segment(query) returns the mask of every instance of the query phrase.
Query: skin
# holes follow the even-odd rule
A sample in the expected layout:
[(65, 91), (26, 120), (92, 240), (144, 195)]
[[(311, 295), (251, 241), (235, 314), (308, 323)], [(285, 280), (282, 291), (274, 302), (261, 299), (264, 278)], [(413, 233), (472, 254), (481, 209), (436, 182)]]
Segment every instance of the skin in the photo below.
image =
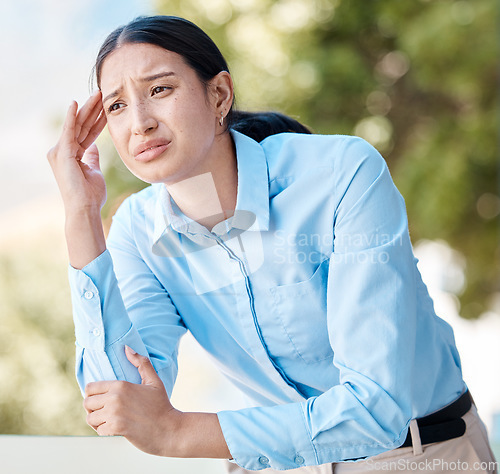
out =
[[(233, 213), (236, 203), (237, 175), (234, 145), (229, 133), (218, 122), (229, 111), (233, 100), (233, 87), (230, 75), (224, 71), (215, 76), (206, 87), (179, 55), (150, 44), (127, 44), (119, 47), (106, 58), (101, 71), (101, 90), (93, 94), (79, 111), (76, 101), (70, 104), (60, 139), (47, 155), (63, 199), (66, 217), (65, 230), (70, 264), (79, 270), (105, 251), (106, 246), (100, 213), (106, 199), (105, 181), (99, 167), (99, 152), (94, 142), (107, 123), (114, 145), (127, 167), (137, 176), (147, 182), (164, 184), (180, 209), (189, 217), (210, 228)], [(148, 359), (127, 348), (125, 352), (128, 359), (139, 371), (142, 381), (140, 385), (115, 380), (90, 383), (86, 386), (84, 405), (87, 412), (87, 422), (100, 436), (122, 435), (143, 451), (160, 456), (232, 458), (215, 413), (183, 413), (172, 406), (162, 383)], [(153, 139), (168, 144), (163, 151), (147, 161), (136, 159), (137, 149)], [(210, 177), (215, 186), (202, 187), (193, 193), (193, 179), (201, 175)], [(223, 213), (213, 214), (213, 209), (223, 209)]]

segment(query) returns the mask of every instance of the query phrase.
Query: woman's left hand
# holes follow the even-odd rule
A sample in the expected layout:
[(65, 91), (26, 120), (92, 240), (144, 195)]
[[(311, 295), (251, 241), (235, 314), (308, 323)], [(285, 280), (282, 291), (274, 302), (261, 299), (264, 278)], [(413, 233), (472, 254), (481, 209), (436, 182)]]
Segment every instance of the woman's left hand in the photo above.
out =
[(163, 384), (148, 358), (135, 353), (132, 349), (126, 346), (126, 355), (129, 360), (139, 371), (142, 381), (140, 385), (122, 381), (104, 381), (88, 383), (85, 389), (85, 395), (84, 406), (87, 412), (87, 422), (99, 435), (108, 436), (120, 435), (126, 438), (139, 449), (151, 454), (163, 456), (174, 456), (178, 455), (175, 445), (177, 441), (183, 413), (175, 409), (171, 404)]

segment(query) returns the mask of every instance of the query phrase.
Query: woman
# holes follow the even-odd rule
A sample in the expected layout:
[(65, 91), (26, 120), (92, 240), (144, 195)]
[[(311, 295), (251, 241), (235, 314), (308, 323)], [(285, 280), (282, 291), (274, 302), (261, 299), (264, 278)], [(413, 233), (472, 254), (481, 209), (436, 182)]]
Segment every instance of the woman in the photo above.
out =
[[(403, 199), (394, 186), (382, 157), (364, 141), (355, 137), (311, 135), (302, 125), (282, 115), (256, 115), (233, 112), (233, 84), (225, 61), (214, 43), (198, 27), (181, 18), (158, 16), (137, 19), (111, 33), (100, 50), (96, 64), (98, 90), (79, 111), (76, 102), (70, 105), (60, 140), (48, 155), (64, 201), (77, 346), (77, 379), (84, 393), (87, 422), (101, 435), (122, 435), (145, 452), (165, 456), (230, 458), (229, 471), (298, 469), (302, 472), (389, 470), (397, 468), (378, 465), (383, 459), (413, 461), (427, 459), (455, 462), (493, 461), (486, 434), (461, 375), (461, 367), (451, 328), (436, 316), (412, 254)], [(181, 413), (168, 402), (177, 372), (177, 342), (188, 329), (228, 377), (249, 398), (249, 408), (217, 413)], [(153, 185), (127, 199), (116, 214), (106, 243), (99, 214), (106, 197), (97, 148), (92, 144), (106, 124), (119, 155), (133, 174)], [(477, 466), (476, 471), (491, 472), (492, 466)]]

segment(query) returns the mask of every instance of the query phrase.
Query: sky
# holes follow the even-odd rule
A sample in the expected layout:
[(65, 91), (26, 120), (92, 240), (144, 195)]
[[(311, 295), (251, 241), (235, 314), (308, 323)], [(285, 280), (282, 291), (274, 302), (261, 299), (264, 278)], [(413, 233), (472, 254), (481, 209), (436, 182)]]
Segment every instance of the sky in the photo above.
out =
[(72, 99), (82, 104), (89, 94), (89, 79), (94, 59), (103, 40), (116, 27), (126, 23), (138, 15), (154, 13), (151, 0), (87, 0), (79, 1), (49, 0), (8, 0), (0, 3), (0, 206), (0, 233), (6, 224), (2, 215), (33, 200), (57, 193), (57, 188), (46, 159), (47, 151), (57, 142), (61, 122)]

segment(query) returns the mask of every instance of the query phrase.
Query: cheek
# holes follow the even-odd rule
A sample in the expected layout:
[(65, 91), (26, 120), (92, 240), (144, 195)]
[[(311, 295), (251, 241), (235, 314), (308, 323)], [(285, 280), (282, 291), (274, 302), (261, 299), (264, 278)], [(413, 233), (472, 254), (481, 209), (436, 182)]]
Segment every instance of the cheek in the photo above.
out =
[(212, 142), (215, 136), (216, 132), (214, 116), (213, 112), (204, 107), (202, 108), (193, 108), (190, 112), (189, 128), (185, 129), (186, 135), (189, 134), (194, 145), (201, 146), (209, 146)]
[(128, 156), (128, 137), (129, 135), (124, 127), (120, 127), (118, 124), (114, 123), (112, 124), (108, 123), (108, 131), (110, 135), (112, 141), (116, 149), (120, 155), (122, 159), (127, 158)]
[(176, 97), (174, 101), (175, 113), (176, 117), (180, 118), (185, 132), (196, 131), (193, 135), (195, 139), (201, 130), (207, 131), (214, 127), (212, 125), (214, 113), (207, 101), (207, 99), (203, 93), (197, 89), (193, 88), (189, 90), (187, 95), (179, 99)]

